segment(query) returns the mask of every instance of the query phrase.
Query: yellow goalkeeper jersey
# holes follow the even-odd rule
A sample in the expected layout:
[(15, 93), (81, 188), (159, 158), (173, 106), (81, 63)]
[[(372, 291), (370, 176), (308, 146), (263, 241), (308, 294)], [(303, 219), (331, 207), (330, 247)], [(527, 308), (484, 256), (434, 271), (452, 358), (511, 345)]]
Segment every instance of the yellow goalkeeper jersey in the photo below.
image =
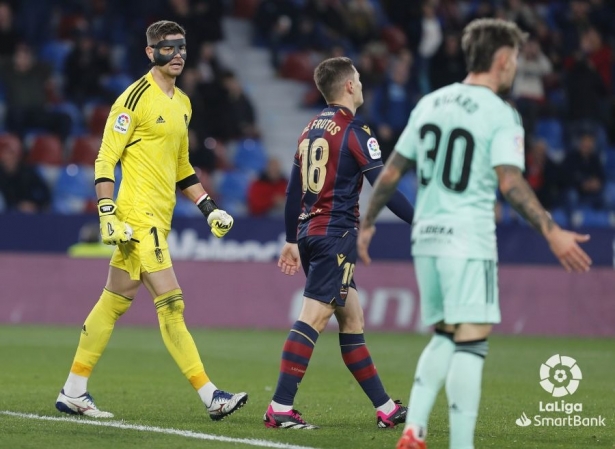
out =
[(192, 113), (190, 101), (186, 94), (176, 87), (173, 98), (169, 98), (154, 81), (152, 73), (147, 74), (127, 88), (114, 103), (106, 123), (101, 146), (95, 165), (95, 180), (115, 180), (114, 172), (117, 162), (121, 162), (122, 178), (116, 203), (118, 207), (117, 214), (119, 219), (133, 226), (154, 227), (170, 231), (173, 210), (176, 202), (176, 183), (194, 174), (194, 168), (189, 164), (188, 149), (188, 126)]

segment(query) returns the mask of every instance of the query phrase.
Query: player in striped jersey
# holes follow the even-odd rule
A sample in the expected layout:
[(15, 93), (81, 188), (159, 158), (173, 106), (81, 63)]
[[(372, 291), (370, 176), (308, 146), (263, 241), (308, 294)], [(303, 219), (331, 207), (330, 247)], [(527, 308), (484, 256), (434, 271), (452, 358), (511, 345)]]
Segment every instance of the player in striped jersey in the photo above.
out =
[[(334, 313), (339, 323), (339, 343), (344, 362), (376, 409), (376, 421), (379, 428), (393, 427), (405, 420), (406, 407), (391, 399), (385, 391), (365, 342), (363, 331), (363, 311), (360, 304), (353, 275), (357, 256), (356, 241), (359, 213), (358, 201), (364, 176), (372, 183), (383, 166), (378, 142), (369, 127), (355, 117), (356, 109), (363, 103), (362, 86), (357, 72), (350, 59), (341, 57), (325, 60), (316, 68), (314, 76), (318, 88), (329, 106), (307, 124), (300, 137), (288, 188), (285, 214), (287, 243), (283, 247), (278, 265), (285, 274), (294, 275), (302, 264), (307, 277), (301, 314), (293, 326), (284, 346), (276, 391), (264, 417), (265, 426), (275, 428), (313, 429), (317, 427), (306, 422), (293, 407), (294, 399), (306, 370), (318, 337)], [(388, 205), (393, 212), (408, 223), (412, 221), (413, 210), (408, 200), (398, 191)]]
[[(148, 26), (146, 54), (152, 64), (151, 71), (127, 88), (114, 103), (107, 121), (99, 154), (95, 166), (95, 181), (103, 243), (117, 245), (112, 257), (106, 285), (101, 296), (84, 323), (77, 351), (67, 380), (56, 402), (58, 411), (95, 417), (113, 417), (111, 413), (99, 410), (88, 393), (87, 383), (93, 369), (106, 347), (117, 319), (128, 310), (141, 284), (145, 286), (153, 298), (164, 343), (183, 374), (198, 393), (213, 420), (220, 420), (244, 405), (248, 397), (246, 393), (232, 394), (218, 389), (207, 376), (194, 342), (184, 322), (184, 299), (173, 269), (166, 239), (171, 227), (171, 219), (176, 200), (176, 188), (196, 203), (206, 218), (213, 234), (222, 238), (231, 228), (234, 220), (225, 212), (220, 210), (204, 190), (188, 160), (188, 127), (191, 115), (190, 99), (174, 85), (184, 67), (186, 55), (185, 30), (175, 22), (160, 21)], [(116, 202), (113, 201), (115, 179), (114, 168), (121, 161), (122, 178)]]

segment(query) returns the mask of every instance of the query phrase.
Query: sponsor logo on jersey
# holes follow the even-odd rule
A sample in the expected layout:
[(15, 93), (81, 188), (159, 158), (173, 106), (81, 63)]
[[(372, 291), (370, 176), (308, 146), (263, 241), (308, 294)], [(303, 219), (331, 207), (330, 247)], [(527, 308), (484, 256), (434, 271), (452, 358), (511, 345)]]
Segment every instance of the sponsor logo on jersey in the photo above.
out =
[(126, 134), (130, 125), (131, 120), (130, 116), (126, 113), (122, 113), (120, 114), (119, 114), (115, 121), (113, 128), (114, 131), (124, 134)]
[(161, 116), (160, 115), (156, 121), (157, 124), (165, 123), (165, 121), (163, 117)]
[(443, 235), (453, 235), (454, 233), (453, 228), (444, 226), (434, 225), (428, 225), (420, 228), (420, 234)]
[(367, 147), (369, 151), (370, 157), (373, 159), (380, 159), (381, 157), (381, 151), (379, 147), (379, 145), (376, 139), (372, 137), (367, 142)]

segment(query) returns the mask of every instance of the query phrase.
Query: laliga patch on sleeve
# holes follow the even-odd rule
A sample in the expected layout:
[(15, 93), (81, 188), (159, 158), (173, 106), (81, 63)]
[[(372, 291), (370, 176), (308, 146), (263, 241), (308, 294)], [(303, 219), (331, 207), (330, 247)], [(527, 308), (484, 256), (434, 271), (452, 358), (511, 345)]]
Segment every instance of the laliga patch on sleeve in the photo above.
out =
[(131, 119), (129, 115), (125, 113), (120, 113), (122, 114), (119, 114), (115, 121), (113, 128), (114, 131), (124, 134), (126, 134), (130, 125)]
[(381, 157), (381, 151), (379, 147), (379, 145), (376, 139), (372, 137), (372, 138), (368, 139), (367, 143), (367, 147), (369, 151), (369, 153), (372, 159), (380, 159)]
[(524, 154), (524, 140), (523, 136), (517, 134), (514, 138), (514, 146), (516, 151), (521, 154)]

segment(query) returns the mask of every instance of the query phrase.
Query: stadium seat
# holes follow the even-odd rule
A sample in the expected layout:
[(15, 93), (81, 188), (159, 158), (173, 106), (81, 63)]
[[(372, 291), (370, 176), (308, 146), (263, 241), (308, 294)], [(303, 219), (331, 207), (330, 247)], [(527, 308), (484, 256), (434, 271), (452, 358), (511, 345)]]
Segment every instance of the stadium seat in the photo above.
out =
[(604, 193), (604, 197), (606, 206), (612, 211), (615, 211), (615, 181), (608, 181), (605, 186)]
[(585, 227), (611, 227), (615, 225), (615, 213), (604, 210), (598, 210), (590, 208), (580, 208), (572, 212), (572, 221), (573, 226), (578, 227), (582, 226)]
[(548, 101), (556, 110), (561, 111), (565, 111), (568, 105), (565, 90), (561, 88), (557, 88), (549, 91), (547, 95)]
[(402, 30), (398, 26), (390, 25), (383, 28), (381, 32), (381, 38), (385, 43), (389, 51), (394, 54), (398, 53), (403, 48), (407, 47), (407, 40), (406, 36)]
[(56, 40), (50, 40), (42, 45), (39, 52), (39, 56), (40, 60), (50, 64), (55, 74), (62, 74), (64, 70), (64, 63), (69, 54), (72, 49), (72, 43), (68, 41)]
[(308, 82), (313, 82), (313, 70), (314, 68), (309, 53), (305, 52), (294, 52), (289, 54), (285, 57), (280, 70), (281, 77)]
[(609, 148), (604, 154), (604, 170), (607, 180), (611, 181), (615, 181), (615, 148)]
[(32, 137), (29, 143), (28, 158), (28, 162), (35, 165), (61, 166), (64, 162), (62, 141), (57, 136), (50, 134), (39, 134)]
[(74, 136), (83, 134), (84, 130), (83, 116), (81, 111), (79, 107), (74, 103), (66, 101), (57, 104), (52, 107), (52, 111), (64, 113), (70, 117), (71, 121), (70, 135)]
[(106, 77), (102, 82), (105, 88), (116, 96), (119, 96), (126, 89), (132, 84), (133, 80), (131, 77), (123, 73), (119, 73)]
[(544, 139), (552, 150), (559, 151), (565, 149), (563, 139), (563, 128), (560, 121), (556, 119), (542, 119), (537, 122), (535, 131), (536, 137)]
[(305, 92), (302, 98), (302, 106), (307, 107), (317, 107), (321, 106), (322, 99), (322, 95), (315, 86), (310, 86)]
[(175, 208), (174, 207), (173, 216), (176, 217), (197, 217), (202, 216), (201, 211), (196, 207), (194, 203), (183, 195), (178, 191)]
[(90, 133), (95, 136), (102, 136), (111, 107), (108, 105), (103, 105), (99, 104), (91, 107), (91, 109), (86, 112), (87, 118), (87, 126)]
[(247, 19), (252, 19), (254, 16), (261, 0), (238, 0), (234, 2), (233, 12), (233, 16), (238, 18)]
[(240, 170), (252, 172), (256, 174), (261, 172), (266, 167), (268, 158), (264, 147), (260, 140), (249, 139), (245, 139), (238, 142), (236, 148), (233, 160), (234, 167)]
[(227, 171), (222, 173), (217, 185), (218, 199), (216, 199), (220, 207), (234, 216), (245, 216), (247, 211), (246, 203), (249, 184), (252, 178), (250, 173), (240, 170)]
[(73, 140), (70, 151), (69, 162), (74, 164), (90, 166), (94, 166), (95, 160), (96, 160), (101, 143), (101, 138), (94, 136), (89, 135), (77, 137)]
[(23, 150), (21, 140), (16, 135), (8, 133), (0, 134), (0, 153), (4, 151), (14, 151), (21, 155)]
[(26, 147), (29, 147), (27, 158), (27, 162), (35, 166), (37, 170), (52, 192), (64, 161), (62, 143), (57, 136), (49, 134), (36, 134), (26, 138)]
[(94, 177), (93, 167), (81, 166), (70, 164), (62, 168), (60, 172), (54, 187), (53, 203), (52, 207), (54, 212), (62, 214), (75, 214), (95, 211), (96, 197), (95, 190), (93, 181)]
[(554, 221), (559, 225), (563, 227), (568, 227), (570, 222), (569, 217), (569, 216), (566, 210), (562, 208), (557, 208), (549, 211), (552, 217), (553, 221)]

